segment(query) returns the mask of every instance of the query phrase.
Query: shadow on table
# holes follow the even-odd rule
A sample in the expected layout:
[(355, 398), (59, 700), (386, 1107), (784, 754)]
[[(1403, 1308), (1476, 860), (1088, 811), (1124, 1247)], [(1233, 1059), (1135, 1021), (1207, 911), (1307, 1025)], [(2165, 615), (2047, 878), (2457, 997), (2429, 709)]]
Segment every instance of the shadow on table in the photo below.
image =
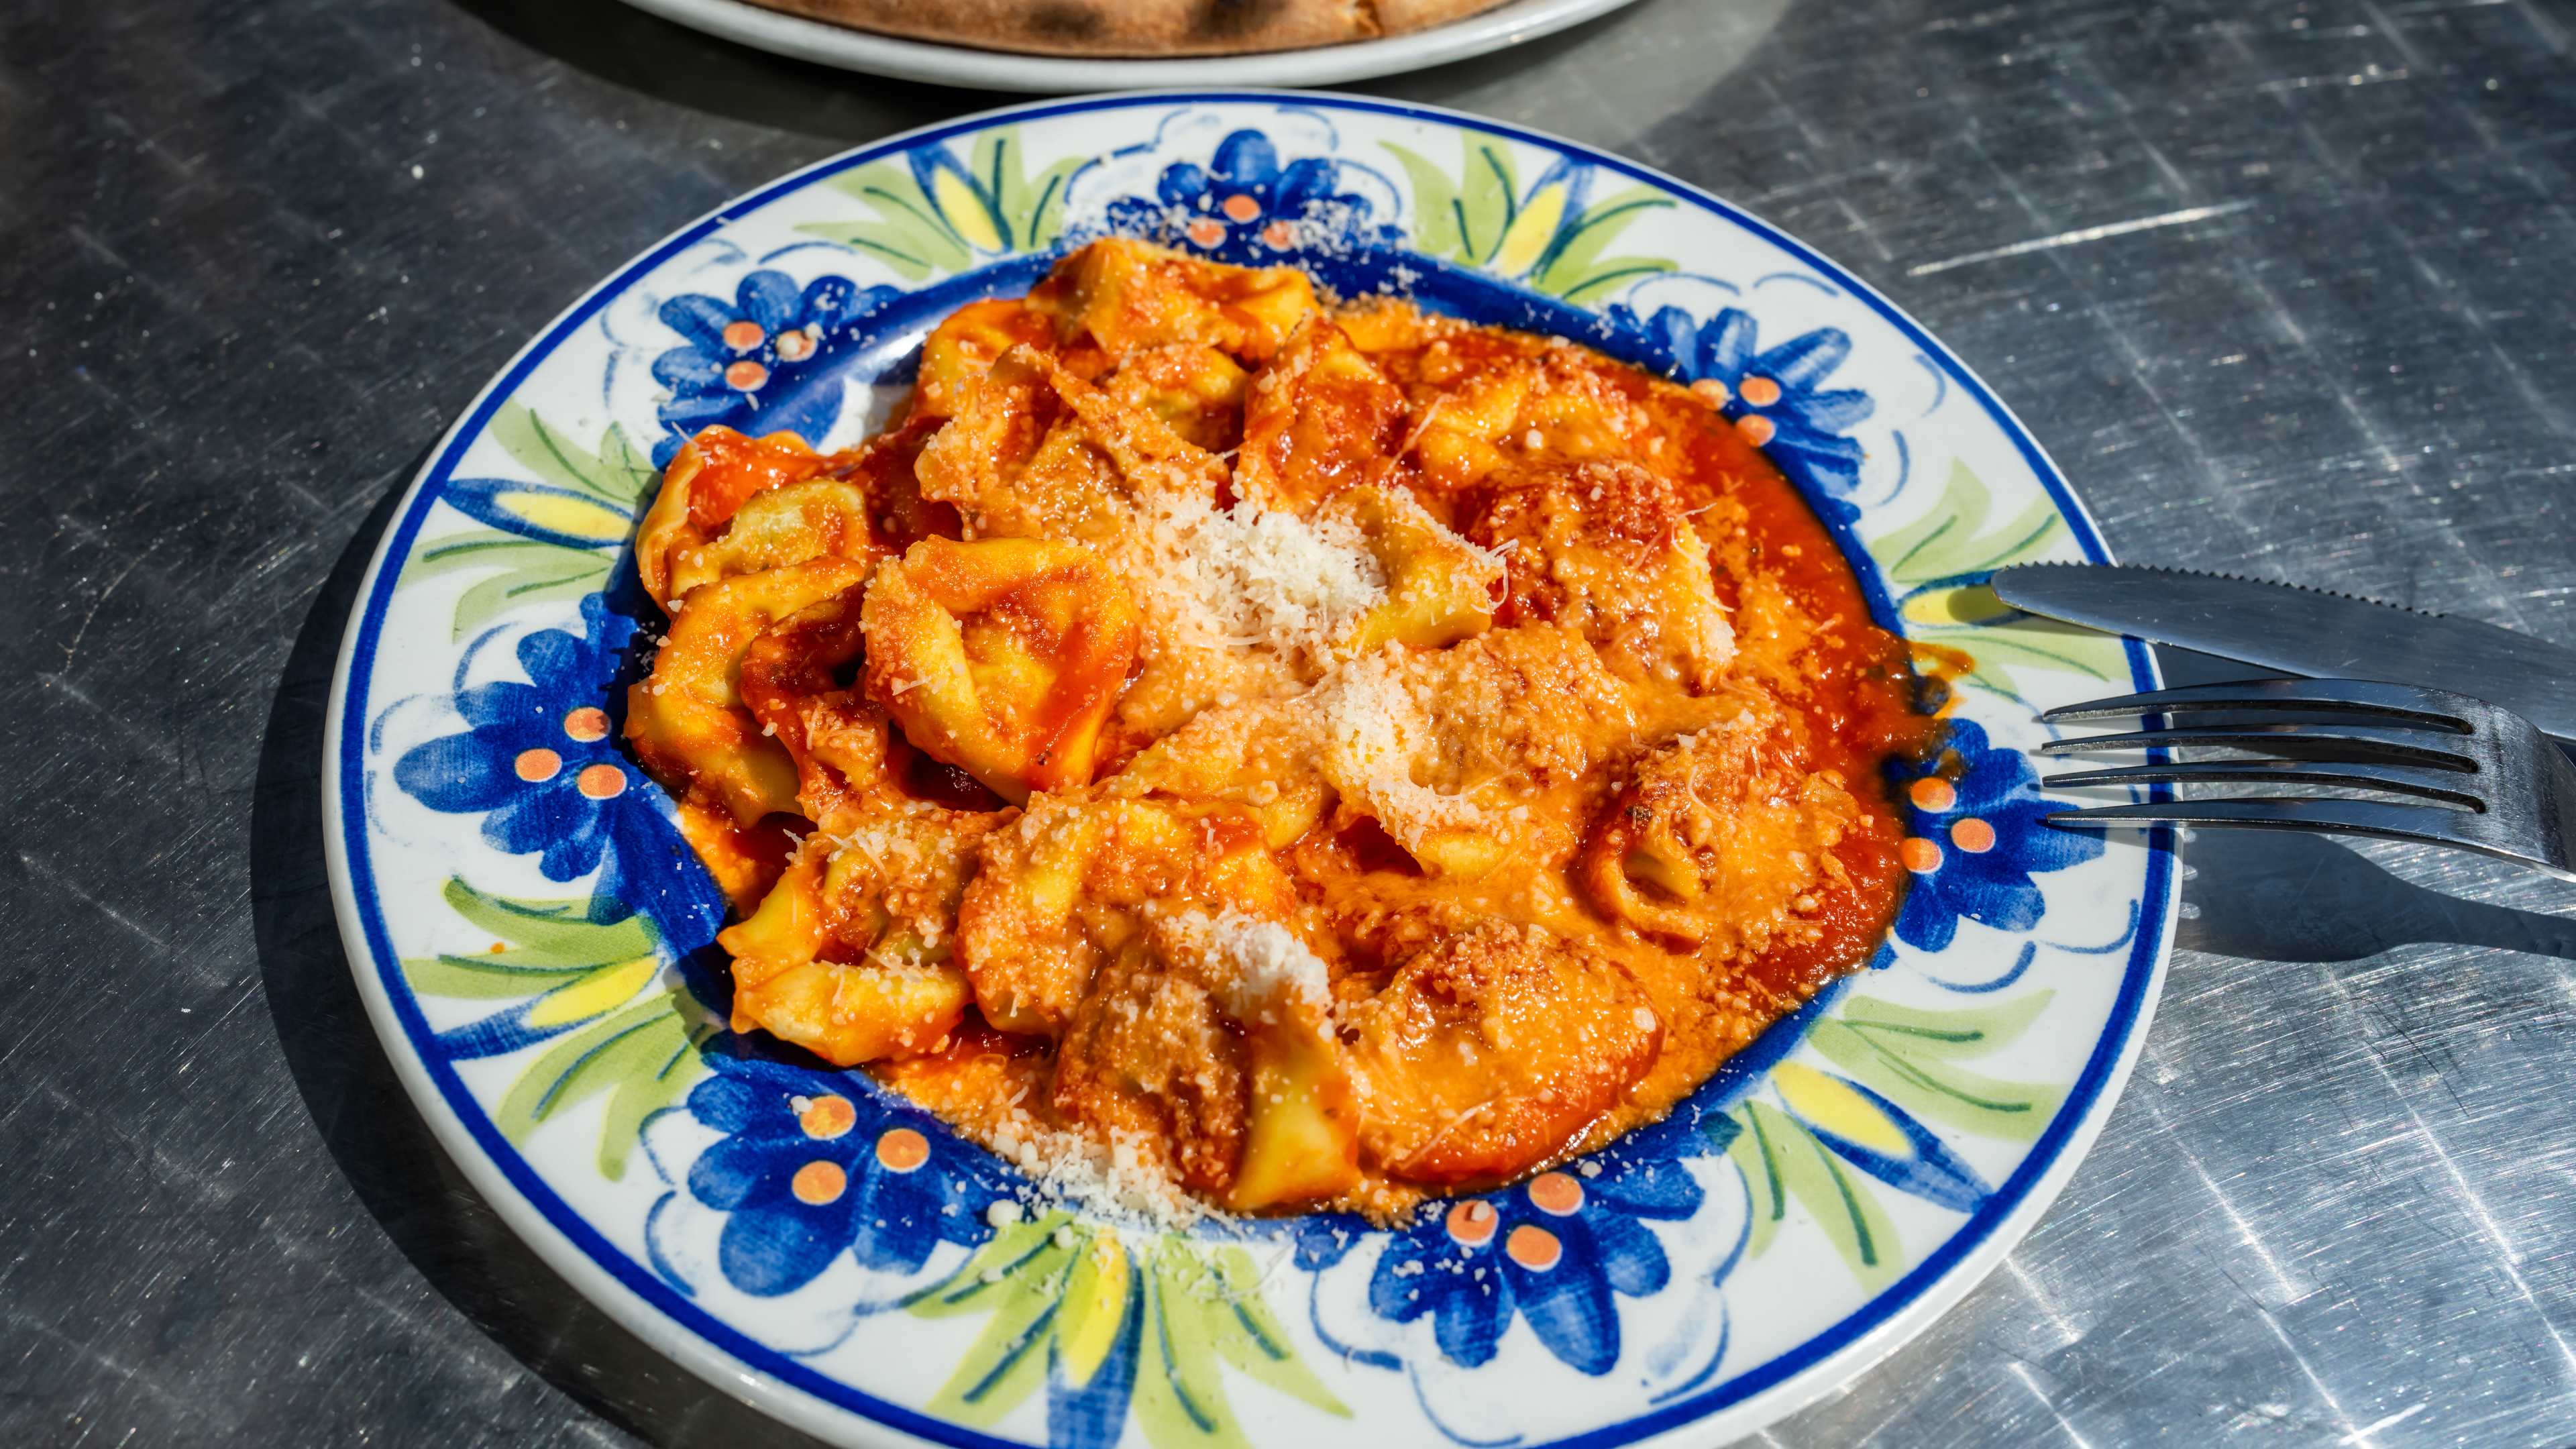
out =
[(662, 1445), (816, 1445), (812, 1440), (721, 1394), (613, 1322), (549, 1269), (462, 1177), (403, 1092), (357, 994), (335, 921), (323, 859), (321, 794), (323, 726), (336, 654), (362, 573), (400, 497), (397, 491), (371, 514), (330, 575), (293, 645), (264, 739), (254, 804), (252, 860), (255, 929), (267, 1002), (291, 1071), (328, 1149), (374, 1218), (431, 1285), (508, 1352), (591, 1410), (645, 1440)]
[(511, 39), (613, 85), (671, 104), (793, 133), (850, 142), (867, 141), (933, 121), (1012, 102), (1013, 97), (865, 75), (755, 49), (660, 18), (619, 0), (455, 0), (457, 7)]
[(2336, 962), (2356, 960), (2421, 942), (2458, 943), (2576, 960), (2576, 921), (2465, 900), (2406, 881), (2344, 845), (2324, 837), (2271, 832), (2200, 830), (2186, 848), (2182, 859), (2197, 873), (2185, 889), (2200, 914), (2177, 924), (2176, 944), (2184, 949), (2276, 962)]

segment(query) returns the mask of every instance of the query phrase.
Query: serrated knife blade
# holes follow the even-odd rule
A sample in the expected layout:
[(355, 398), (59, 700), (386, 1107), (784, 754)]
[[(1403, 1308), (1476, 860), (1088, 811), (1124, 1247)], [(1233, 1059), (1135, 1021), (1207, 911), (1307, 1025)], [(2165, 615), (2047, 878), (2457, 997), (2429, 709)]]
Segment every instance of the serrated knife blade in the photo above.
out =
[(2477, 621), (2445, 617), (2323, 590), (2186, 570), (2117, 565), (2028, 564), (1997, 571), (1991, 585), (2004, 603), (2032, 614), (2311, 677), (2369, 679), (2449, 690), (2511, 709), (2564, 743), (2576, 743), (2576, 651)]

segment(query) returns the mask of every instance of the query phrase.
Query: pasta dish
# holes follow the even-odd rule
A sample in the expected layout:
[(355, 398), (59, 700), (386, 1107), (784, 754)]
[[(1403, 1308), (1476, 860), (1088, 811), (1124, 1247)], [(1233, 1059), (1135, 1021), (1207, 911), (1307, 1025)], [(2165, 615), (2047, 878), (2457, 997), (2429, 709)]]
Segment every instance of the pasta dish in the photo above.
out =
[(1051, 1187), (1170, 1216), (1341, 1207), (1389, 1220), (1433, 1195), (1506, 1182), (1585, 1153), (1669, 1111), (1735, 1050), (1877, 947), (1906, 878), (1883, 766), (1926, 738), (1901, 643), (1873, 625), (1848, 564), (1712, 381), (1681, 387), (1568, 341), (1464, 323), (1386, 297), (1329, 304), (1299, 270), (1232, 268), (1113, 238), (1069, 254), (1025, 297), (970, 302), (930, 333), (911, 398), (885, 430), (843, 453), (710, 427), (679, 452), (636, 536), (640, 576), (670, 623), (627, 708), (626, 739), (677, 800), (682, 831), (731, 899), (732, 1023), (872, 1075)]

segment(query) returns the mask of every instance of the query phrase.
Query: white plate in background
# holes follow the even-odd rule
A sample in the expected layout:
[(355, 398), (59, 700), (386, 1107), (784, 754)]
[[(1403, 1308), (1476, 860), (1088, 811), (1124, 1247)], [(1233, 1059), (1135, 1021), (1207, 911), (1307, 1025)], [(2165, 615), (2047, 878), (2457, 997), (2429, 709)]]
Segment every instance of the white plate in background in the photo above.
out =
[(639, 9), (710, 34), (782, 55), (880, 76), (985, 90), (1060, 93), (1182, 87), (1304, 87), (1332, 85), (1432, 67), (1526, 43), (1620, 8), (1633, 0), (1518, 0), (1442, 26), (1373, 41), (1242, 55), (1147, 58), (1054, 57), (915, 40), (834, 25), (734, 0), (627, 0)]

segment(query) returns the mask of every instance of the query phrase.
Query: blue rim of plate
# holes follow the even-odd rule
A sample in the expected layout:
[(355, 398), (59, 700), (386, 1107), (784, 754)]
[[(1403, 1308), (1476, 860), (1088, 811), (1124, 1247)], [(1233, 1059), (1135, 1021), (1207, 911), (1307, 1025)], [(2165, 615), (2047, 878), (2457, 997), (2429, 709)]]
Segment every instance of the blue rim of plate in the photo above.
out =
[[(358, 920), (341, 911), (343, 940), (360, 954), (405, 1036), (411, 1067), (425, 1075), (483, 1159), (555, 1233), (652, 1311), (743, 1366), (835, 1408), (932, 1442), (981, 1449), (1021, 1449), (1016, 1441), (977, 1432), (863, 1393), (747, 1337), (617, 1250), (548, 1186), (501, 1136), (450, 1064), (416, 1048), (434, 1033), (400, 981), (368, 857), (364, 752), (367, 686), (398, 571), (387, 562), (407, 557), (420, 528), (468, 446), (519, 386), (564, 340), (651, 270), (744, 212), (848, 169), (995, 123), (1170, 103), (1295, 102), (1460, 126), (1564, 152), (1680, 197), (1782, 249), (1844, 288), (1912, 342), (2002, 427), (2061, 514), (2087, 562), (2112, 562), (2095, 526), (2062, 474), (2015, 415), (1945, 345), (1865, 282), (1787, 233), (1698, 187), (1584, 144), (1460, 111), (1332, 93), (1230, 89), (1135, 92), (1000, 108), (904, 133), (808, 166), (706, 214), (621, 267), (550, 324), (484, 388), (414, 481), (372, 561), (338, 661), (324, 762), (325, 811), (339, 814), (329, 863)], [(1964, 1224), (1914, 1268), (1831, 1327), (1714, 1388), (1612, 1425), (1520, 1449), (1607, 1449), (1668, 1432), (1756, 1397), (1862, 1343), (1916, 1305), (2031, 1201), (2044, 1179), (2070, 1171), (2073, 1140), (2098, 1132), (2101, 1098), (2124, 1075), (2147, 1022), (2169, 943), (2174, 883), (2170, 831), (2149, 831), (2140, 919), (2109, 1018), (2058, 1112), (2013, 1173)], [(2136, 689), (2160, 688), (2160, 672), (2144, 644), (2122, 641)]]

